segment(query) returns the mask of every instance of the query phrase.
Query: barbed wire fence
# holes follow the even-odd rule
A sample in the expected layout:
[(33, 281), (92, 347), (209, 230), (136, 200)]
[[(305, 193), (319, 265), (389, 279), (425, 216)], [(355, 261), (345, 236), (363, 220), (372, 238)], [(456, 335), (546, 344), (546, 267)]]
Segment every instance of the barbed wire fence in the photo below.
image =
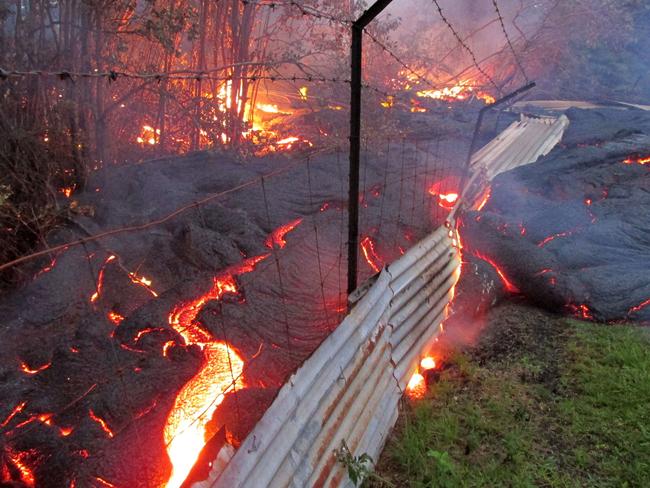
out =
[[(246, 413), (239, 403), (242, 377), (250, 376), (246, 383), (271, 384), (273, 388), (299, 365), (346, 314), (348, 303), (345, 291), (347, 182), (345, 156), (348, 147), (339, 141), (310, 149), (304, 154), (223, 189), (180, 202), (171, 212), (50, 245), (0, 265), (0, 271), (47, 260), (48, 274), (53, 272), (48, 260), (59, 261), (63, 255), (81, 250), (68, 266), (88, 266), (93, 289), (82, 291), (88, 311), (83, 320), (102, 323), (102, 331), (112, 327), (106, 316), (114, 310), (110, 303), (87, 303), (88, 296), (112, 285), (106, 281), (107, 256), (118, 256), (119, 269), (133, 279), (135, 260), (113, 249), (113, 244), (122, 237), (141, 235), (178, 225), (177, 231), (194, 219), (191, 211), (197, 211), (203, 230), (207, 230), (206, 218), (217, 203), (232, 211), (244, 202), (263, 210), (251, 218), (267, 235), (267, 249), (254, 253), (241, 251), (243, 263), (231, 263), (223, 269), (207, 269), (195, 273), (198, 289), (212, 288), (206, 294), (195, 290), (193, 296), (176, 291), (179, 283), (170, 280), (142, 307), (161, 308), (167, 313), (192, 303), (190, 323), (208, 337), (195, 342), (204, 353), (220, 341), (227, 341), (225, 369), (229, 377), (184, 426), (166, 441), (165, 446), (208, 421), (228, 392), (234, 392), (234, 425), (252, 425), (245, 415), (261, 416), (262, 412)], [(361, 255), (359, 277), (362, 282), (370, 278), (432, 230), (442, 224), (460, 192), (470, 133), (461, 138), (457, 132), (441, 130), (451, 123), (447, 99), (422, 112), (381, 107), (374, 98), (367, 103), (393, 119), (377, 137), (368, 125), (362, 135), (363, 184), (359, 196), (362, 208), (359, 235)], [(101, 343), (108, 348), (112, 365), (85, 382), (79, 393), (61, 406), (48, 409), (29, 392), (25, 399), (6, 403), (0, 410), (0, 437), (10, 453), (11, 475), (19, 482), (26, 474), (20, 468), (33, 463), (41, 474), (46, 469), (30, 453), (39, 429), (60, 426), (72, 428), (55, 446), (67, 445), (66, 453), (96, 448), (86, 444), (90, 425), (107, 433), (103, 444), (133, 437), (140, 446), (149, 435), (139, 422), (140, 412), (132, 397), (143, 354), (156, 355), (156, 361), (169, 361), (161, 345), (173, 342), (181, 348), (193, 345), (180, 333), (171, 342), (168, 324), (159, 325), (150, 348), (137, 344), (144, 329), (137, 317), (126, 316)], [(208, 80), (218, 82), (258, 81), (350, 85), (351, 80), (341, 76), (263, 74), (239, 77), (223, 74), (230, 66), (212, 69), (146, 73), (118, 70), (81, 72), (61, 70), (13, 70), (0, 68), (0, 82), (50, 76), (71, 84), (84, 79), (107, 80), (110, 86), (123, 81)], [(367, 28), (363, 34), (385, 54), (386, 59), (430, 89), (443, 89), (408, 63)], [(243, 4), (264, 8), (296, 8), (302, 15), (348, 27), (354, 22), (296, 2), (261, 2), (241, 0)], [(502, 89), (482, 66), (473, 50), (445, 15), (438, 1), (432, 3), (459, 46), (469, 54), (473, 68), (501, 95)], [(412, 103), (413, 94), (362, 83), (365, 93)], [(238, 317), (260, 342), (252, 348), (226, 314), (237, 307), (247, 307)], [(106, 479), (100, 462), (75, 475), (69, 470), (63, 473), (82, 486), (88, 477)], [(510, 38), (496, 1), (492, 3), (508, 46), (525, 81), (529, 81)], [(65, 355), (58, 352), (52, 356), (52, 370), (70, 368), (75, 351)], [(198, 314), (212, 300), (220, 303), (216, 319), (203, 319)], [(58, 336), (63, 343), (79, 334), (80, 322), (77, 328), (48, 333), (52, 341)], [(33, 393), (48, 377), (40, 372), (28, 375)], [(117, 396), (125, 398), (126, 407), (114, 410), (106, 401)], [(241, 355), (246, 369), (237, 373), (233, 351)], [(412, 116), (426, 126), (423, 130), (399, 119)], [(270, 380), (263, 376), (273, 363), (281, 370)], [(136, 475), (151, 480), (158, 467)], [(291, 222), (300, 221), (284, 233), (278, 231)], [(289, 60), (274, 64), (273, 70), (284, 64), (297, 65)], [(231, 295), (240, 299), (233, 303), (222, 298)], [(431, 128), (437, 116), (447, 117)], [(89, 412), (98, 419), (88, 425)], [(236, 431), (240, 441), (248, 432)], [(103, 406), (102, 416), (91, 413)]]

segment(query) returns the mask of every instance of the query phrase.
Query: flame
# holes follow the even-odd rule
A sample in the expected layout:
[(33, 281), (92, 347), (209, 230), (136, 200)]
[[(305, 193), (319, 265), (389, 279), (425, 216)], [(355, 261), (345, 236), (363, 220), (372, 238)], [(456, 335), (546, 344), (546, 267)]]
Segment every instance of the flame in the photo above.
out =
[(276, 229), (266, 238), (265, 245), (267, 248), (272, 249), (275, 245), (280, 248), (284, 248), (286, 244), (285, 236), (289, 232), (293, 230), (302, 222), (303, 218), (298, 218)]
[(420, 363), (420, 367), (424, 370), (428, 370), (435, 369), (436, 367), (436, 362), (434, 358), (430, 356), (428, 356), (421, 359)]
[(59, 189), (59, 193), (60, 191), (66, 198), (70, 198), (75, 188), (74, 184), (73, 186), (69, 187), (64, 187)]
[(485, 256), (478, 252), (475, 252), (474, 255), (478, 258), (486, 262), (492, 266), (495, 270), (503, 283), (506, 290), (511, 293), (519, 293), (518, 287), (511, 282), (505, 275), (499, 266), (491, 259)]
[(478, 92), (477, 94), (476, 92), (476, 97), (484, 102), (489, 105), (495, 103), (496, 101), (495, 97), (483, 92)]
[[(202, 368), (183, 388), (176, 398), (175, 404), (168, 416), (164, 431), (164, 435), (168, 455), (172, 465), (172, 472), (166, 488), (180, 487), (195, 463), (206, 441), (206, 427), (227, 393), (246, 386), (242, 377), (244, 362), (237, 352), (224, 342), (213, 340), (210, 334), (195, 322), (200, 311), (207, 302), (221, 299), (225, 293), (236, 293), (238, 290), (233, 276), (252, 271), (259, 262), (268, 257), (268, 254), (248, 259), (227, 273), (214, 278), (212, 286), (208, 292), (194, 300), (176, 307), (169, 315), (169, 323), (183, 338), (186, 344), (198, 345), (203, 350), (204, 360)], [(162, 354), (166, 354), (165, 346)]]
[(369, 265), (376, 273), (380, 272), (381, 268), (383, 267), (383, 263), (377, 254), (374, 248), (374, 243), (370, 237), (368, 236), (361, 239), (360, 245), (364, 256), (366, 260)]
[(142, 145), (155, 145), (158, 143), (158, 139), (161, 133), (161, 129), (156, 129), (149, 125), (144, 125), (142, 126), (140, 134), (136, 139), (136, 142)]
[(394, 103), (394, 97), (389, 95), (386, 98), (386, 100), (380, 102), (380, 105), (385, 108), (389, 108), (393, 107)]
[(32, 368), (28, 366), (25, 362), (21, 362), (21, 367), (20, 365), (21, 370), (29, 375), (34, 375), (44, 370), (48, 369), (51, 365), (51, 361), (41, 366), (36, 368)]
[(421, 98), (430, 98), (435, 100), (450, 101), (460, 101), (468, 99), (473, 95), (478, 99), (483, 101), (486, 104), (491, 104), (496, 101), (494, 97), (485, 92), (475, 90), (474, 82), (468, 79), (459, 81), (456, 85), (437, 89), (430, 89), (418, 91), (417, 90), (416, 95)]
[(642, 156), (630, 156), (623, 161), (623, 163), (628, 164), (638, 164), (642, 165), (649, 164), (650, 162), (650, 156), (640, 157)]
[(306, 86), (304, 86), (299, 88), (299, 93), (302, 100), (305, 101), (307, 100), (308, 92), (308, 87)]
[(113, 432), (112, 431), (109, 427), (105, 420), (95, 414), (92, 409), (89, 409), (89, 414), (90, 418), (100, 425), (101, 429), (106, 433), (109, 438), (113, 438), (114, 436)]
[(419, 399), (423, 398), (426, 392), (426, 385), (425, 378), (420, 373), (416, 372), (411, 376), (406, 388), (407, 395), (411, 398), (415, 399)]

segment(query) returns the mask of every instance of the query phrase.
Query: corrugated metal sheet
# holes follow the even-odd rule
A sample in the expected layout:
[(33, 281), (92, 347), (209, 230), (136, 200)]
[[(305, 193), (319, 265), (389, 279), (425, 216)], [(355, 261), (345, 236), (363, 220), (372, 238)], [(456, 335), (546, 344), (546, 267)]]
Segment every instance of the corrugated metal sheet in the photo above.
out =
[[(197, 488), (352, 486), (343, 467), (336, 461), (334, 453), (344, 439), (353, 455), (365, 453), (377, 458), (398, 415), (398, 402), (409, 379), (418, 366), (421, 355), (429, 349), (438, 334), (460, 270), (460, 258), (450, 231), (453, 221), (441, 226), (382, 271), (352, 311), (280, 390), (272, 404), (221, 473), (214, 469), (208, 480), (193, 485)], [(552, 148), (559, 140), (568, 120), (562, 119), (522, 117), (497, 138), (479, 151), (471, 163), (475, 173), (470, 182), (476, 187), (487, 176), (532, 161)]]

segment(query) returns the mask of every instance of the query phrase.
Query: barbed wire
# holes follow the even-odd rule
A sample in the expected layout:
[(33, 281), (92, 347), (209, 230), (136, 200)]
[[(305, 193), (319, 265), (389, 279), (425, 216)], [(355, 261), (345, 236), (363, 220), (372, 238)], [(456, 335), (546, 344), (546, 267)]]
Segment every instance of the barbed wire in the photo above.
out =
[(480, 66), (473, 51), (463, 40), (447, 18), (444, 14), (438, 0), (431, 0), (436, 7), (441, 18), (446, 25), (452, 33), (456, 39), (461, 45), (470, 55), (474, 65), (477, 69), (495, 88), (500, 95), (502, 91), (491, 77)]
[(354, 23), (353, 19), (338, 17), (329, 14), (310, 6), (304, 6), (292, 0), (286, 2), (278, 1), (264, 2), (252, 0), (239, 0), (245, 5), (253, 5), (275, 9), (275, 7), (293, 7), (299, 10), (302, 15), (306, 15), (314, 17), (318, 19), (326, 19), (346, 26), (350, 26)]
[(518, 67), (527, 83), (530, 81), (516, 52), (512, 43), (509, 35), (506, 30), (504, 20), (502, 16), (496, 0), (492, 0), (493, 5), (495, 9), (502, 31), (512, 54)]

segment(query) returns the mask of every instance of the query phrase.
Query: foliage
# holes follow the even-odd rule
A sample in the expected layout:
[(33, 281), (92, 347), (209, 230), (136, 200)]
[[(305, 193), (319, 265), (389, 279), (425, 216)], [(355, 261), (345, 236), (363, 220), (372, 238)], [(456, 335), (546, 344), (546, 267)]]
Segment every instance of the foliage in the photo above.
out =
[(488, 486), (647, 486), (650, 478), (650, 415), (647, 406), (650, 401), (650, 338), (646, 331), (637, 327), (590, 324), (558, 318), (570, 332), (569, 338), (548, 337), (548, 343), (559, 349), (559, 364), (550, 364), (546, 353), (510, 351), (511, 357), (482, 364), (468, 355), (462, 357), (474, 365), (461, 371), (456, 367), (446, 370), (427, 398), (414, 404), (404, 413), (397, 433), (393, 436), (379, 465), (379, 474), (402, 486), (425, 487)]

